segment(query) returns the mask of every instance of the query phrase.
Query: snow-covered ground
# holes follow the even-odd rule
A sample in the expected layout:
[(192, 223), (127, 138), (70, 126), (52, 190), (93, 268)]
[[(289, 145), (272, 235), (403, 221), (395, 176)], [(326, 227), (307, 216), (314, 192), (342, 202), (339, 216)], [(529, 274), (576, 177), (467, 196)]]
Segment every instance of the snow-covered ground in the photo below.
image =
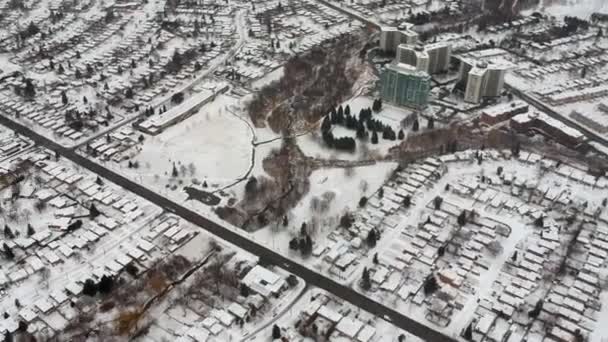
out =
[(570, 16), (576, 16), (581, 18), (588, 19), (592, 13), (606, 13), (608, 10), (608, 3), (603, 0), (541, 0), (538, 7), (528, 10), (531, 12), (537, 11), (543, 14), (553, 15), (557, 17)]
[[(229, 184), (247, 173), (251, 162), (252, 147), (251, 142), (253, 137), (248, 124), (228, 111), (227, 107), (235, 103), (236, 99), (225, 95), (221, 95), (211, 103), (202, 108), (190, 118), (168, 128), (158, 135), (148, 136), (134, 160), (140, 163), (140, 169), (129, 169), (124, 162), (122, 171), (136, 179), (140, 179), (143, 183), (162, 187), (174, 179), (179, 178), (187, 182), (194, 178), (222, 187)], [(172, 177), (173, 164), (178, 171), (180, 177)]]

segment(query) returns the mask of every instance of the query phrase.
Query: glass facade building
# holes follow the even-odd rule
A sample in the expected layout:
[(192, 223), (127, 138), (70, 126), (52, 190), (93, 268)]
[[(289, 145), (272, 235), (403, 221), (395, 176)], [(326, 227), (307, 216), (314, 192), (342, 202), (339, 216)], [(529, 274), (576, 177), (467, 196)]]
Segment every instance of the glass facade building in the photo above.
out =
[(381, 73), (381, 96), (383, 101), (400, 106), (404, 106), (419, 109), (425, 108), (428, 103), (428, 99), (431, 86), (431, 77), (425, 72), (416, 70), (414, 67), (402, 64), (391, 64)]

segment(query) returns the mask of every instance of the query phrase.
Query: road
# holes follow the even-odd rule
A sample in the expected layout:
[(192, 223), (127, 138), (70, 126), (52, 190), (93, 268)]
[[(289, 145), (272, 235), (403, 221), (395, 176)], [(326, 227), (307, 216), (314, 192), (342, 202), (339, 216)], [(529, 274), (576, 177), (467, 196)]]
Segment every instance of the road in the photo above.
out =
[(595, 141), (603, 145), (608, 148), (608, 139), (605, 138), (574, 121), (569, 119), (563, 115), (560, 114), (539, 100), (534, 97), (529, 95), (510, 85), (505, 82), (505, 88), (510, 91), (516, 96), (521, 98), (546, 114), (553, 118), (574, 129), (578, 130), (590, 139)]
[(0, 123), (18, 133), (31, 139), (37, 144), (53, 151), (73, 162), (164, 209), (196, 225), (212, 234), (257, 256), (264, 260), (282, 268), (305, 280), (308, 284), (322, 289), (337, 297), (363, 309), (424, 340), (436, 342), (452, 342), (457, 340), (433, 329), (406, 316), (395, 310), (373, 300), (351, 288), (337, 282), (279, 254), (272, 249), (250, 239), (238, 232), (238, 228), (233, 227), (213, 221), (131, 180), (80, 155), (74, 150), (62, 146), (19, 123), (15, 122), (3, 115), (0, 115)]
[(330, 1), (322, 0), (318, 0), (316, 1), (324, 5), (342, 13), (348, 16), (349, 17), (362, 22), (371, 26), (377, 29), (380, 29), (380, 25), (376, 22), (362, 16), (357, 13), (347, 10), (340, 6), (336, 5)]

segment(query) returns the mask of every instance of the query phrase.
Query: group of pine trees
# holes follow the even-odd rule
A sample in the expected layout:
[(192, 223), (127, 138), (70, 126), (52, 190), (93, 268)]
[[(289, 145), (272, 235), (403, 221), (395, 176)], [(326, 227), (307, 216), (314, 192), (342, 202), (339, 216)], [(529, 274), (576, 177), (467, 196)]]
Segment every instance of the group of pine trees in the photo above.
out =
[[(289, 243), (289, 248), (292, 250), (299, 250), (303, 256), (309, 256), (312, 252), (313, 246), (313, 242), (307, 230), (307, 226), (304, 221), (300, 229), (300, 237), (294, 237)], [(286, 222), (286, 219), (283, 220)]]
[[(148, 108), (144, 109), (143, 114), (148, 117), (153, 115), (156, 113), (154, 107), (146, 107)], [(164, 105), (158, 109), (158, 114), (161, 114), (167, 111), (166, 105)]]
[(87, 279), (84, 283), (83, 290), (83, 294), (92, 297), (98, 293), (103, 294), (107, 294), (111, 292), (114, 286), (114, 279), (106, 275), (103, 275), (97, 284), (93, 279)]
[(381, 110), (382, 104), (381, 100), (376, 99), (373, 104), (372, 108), (362, 108), (358, 116), (351, 114), (351, 110), (349, 105), (332, 108), (331, 112), (324, 118), (321, 127), (322, 137), (327, 146), (341, 150), (354, 151), (356, 147), (355, 139), (348, 137), (335, 138), (332, 132), (332, 125), (340, 125), (348, 129), (356, 131), (357, 140), (368, 140), (371, 131), (371, 144), (377, 144), (379, 139), (378, 133), (382, 133), (382, 139), (389, 140), (404, 139), (404, 134), (401, 129), (397, 135), (390, 125), (385, 125), (380, 121), (372, 117), (372, 109), (377, 112)]

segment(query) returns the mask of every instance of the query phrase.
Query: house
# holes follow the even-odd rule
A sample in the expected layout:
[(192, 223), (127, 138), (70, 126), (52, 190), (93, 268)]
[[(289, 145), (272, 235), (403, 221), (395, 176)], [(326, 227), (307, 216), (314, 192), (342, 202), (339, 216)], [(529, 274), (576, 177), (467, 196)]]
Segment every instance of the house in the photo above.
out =
[(287, 288), (287, 284), (284, 278), (269, 270), (259, 265), (255, 265), (244, 277), (241, 282), (250, 288), (254, 292), (259, 294), (265, 298), (272, 296), (277, 297), (281, 294), (281, 292)]

